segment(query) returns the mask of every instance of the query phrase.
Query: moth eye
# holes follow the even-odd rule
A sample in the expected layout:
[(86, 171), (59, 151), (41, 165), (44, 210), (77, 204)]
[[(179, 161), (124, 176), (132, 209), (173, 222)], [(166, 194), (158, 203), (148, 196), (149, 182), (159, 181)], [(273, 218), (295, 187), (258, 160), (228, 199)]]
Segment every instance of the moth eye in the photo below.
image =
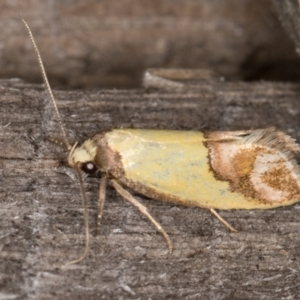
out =
[(84, 173), (92, 174), (96, 172), (97, 170), (97, 169), (96, 165), (92, 162), (88, 162), (84, 163), (81, 167), (82, 171), (86, 172)]

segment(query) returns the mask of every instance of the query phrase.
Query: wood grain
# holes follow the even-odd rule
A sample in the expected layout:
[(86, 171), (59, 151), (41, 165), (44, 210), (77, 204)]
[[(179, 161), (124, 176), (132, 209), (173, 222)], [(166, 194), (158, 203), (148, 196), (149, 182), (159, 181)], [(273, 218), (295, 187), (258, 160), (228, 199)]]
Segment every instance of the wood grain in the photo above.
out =
[[(174, 244), (174, 253), (170, 256), (162, 236), (156, 232), (152, 225), (109, 187), (100, 235), (92, 239), (91, 252), (82, 263), (66, 267), (62, 265), (78, 256), (83, 247), (84, 233), (81, 201), (75, 174), (66, 166), (66, 152), (61, 148), (47, 141), (47, 136), (60, 136), (55, 116), (43, 88), (37, 85), (30, 85), (17, 80), (2, 80), (0, 84), (0, 143), (1, 147), (0, 164), (0, 215), (0, 299), (9, 299), (172, 299), (275, 299), (296, 299), (300, 292), (299, 272), (300, 250), (299, 212), (300, 204), (267, 211), (219, 211), (221, 215), (237, 229), (239, 233), (231, 233), (206, 210), (169, 205), (136, 195), (147, 206), (169, 234)], [(121, 127), (183, 129), (190, 130), (214, 129), (233, 130), (275, 126), (300, 141), (299, 106), (300, 84), (262, 82), (248, 83), (211, 80), (189, 85), (187, 90), (140, 89), (132, 90), (101, 90), (77, 92), (54, 91), (68, 134), (81, 140), (90, 136), (98, 131)], [(90, 226), (95, 225), (98, 184), (99, 178), (86, 178), (86, 187), (90, 204)]]

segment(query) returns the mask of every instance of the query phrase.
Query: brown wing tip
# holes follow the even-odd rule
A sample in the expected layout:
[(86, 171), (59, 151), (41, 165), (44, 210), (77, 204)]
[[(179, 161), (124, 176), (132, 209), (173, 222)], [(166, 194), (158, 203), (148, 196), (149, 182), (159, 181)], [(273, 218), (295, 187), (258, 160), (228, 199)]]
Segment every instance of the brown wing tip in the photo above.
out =
[[(206, 143), (209, 149), (210, 157), (211, 169), (218, 180), (229, 181), (232, 191), (241, 193), (249, 199), (254, 199), (262, 203), (268, 203), (275, 206), (282, 205), (287, 205), (296, 202), (300, 193), (300, 169), (295, 158), (295, 154), (300, 152), (300, 148), (294, 139), (284, 133), (273, 128), (252, 130), (251, 132), (234, 132), (223, 134), (226, 138), (222, 140), (211, 140)], [(220, 133), (214, 135), (220, 137)]]

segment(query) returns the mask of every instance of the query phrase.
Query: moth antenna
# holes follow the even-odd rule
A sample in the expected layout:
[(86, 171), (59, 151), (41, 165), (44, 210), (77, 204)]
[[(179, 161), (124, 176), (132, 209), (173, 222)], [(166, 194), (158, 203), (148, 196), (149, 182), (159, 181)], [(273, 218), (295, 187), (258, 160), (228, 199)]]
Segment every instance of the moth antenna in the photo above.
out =
[(26, 21), (20, 16), (20, 18), (24, 24), (29, 34), (31, 41), (36, 52), (41, 71), (43, 79), (55, 110), (59, 122), (60, 128), (64, 138), (64, 142), (68, 150), (72, 149), (71, 148), (71, 146), (69, 143), (67, 139), (66, 133), (62, 122), (58, 108), (51, 88), (46, 74), (42, 59), (30, 28)]
[[(20, 19), (24, 24), (29, 34), (31, 41), (36, 52), (41, 71), (43, 79), (55, 110), (59, 123), (62, 134), (64, 139), (64, 143), (69, 151), (70, 151), (69, 156), (70, 157), (74, 150), (77, 145), (77, 143), (72, 147), (68, 141), (64, 127), (62, 121), (55, 99), (47, 77), (45, 69), (43, 64), (42, 59), (30, 28), (26, 21), (20, 15)], [(89, 224), (88, 205), (86, 193), (83, 183), (81, 172), (78, 166), (76, 164), (76, 170), (79, 181), (82, 201), (84, 208), (85, 235), (85, 247), (83, 253), (79, 258), (68, 263), (65, 265), (69, 265), (77, 263), (83, 260), (86, 256), (89, 250), (89, 245), (90, 241), (89, 236)]]
[(88, 203), (84, 186), (81, 174), (81, 172), (78, 166), (76, 164), (76, 170), (79, 181), (81, 194), (82, 198), (82, 204), (84, 207), (84, 212), (85, 232), (85, 237), (86, 235), (85, 242), (85, 247), (82, 255), (77, 259), (65, 264), (65, 266), (78, 263), (79, 262), (83, 260), (86, 256), (89, 250), (89, 245), (90, 241), (89, 236), (89, 220), (88, 207)]

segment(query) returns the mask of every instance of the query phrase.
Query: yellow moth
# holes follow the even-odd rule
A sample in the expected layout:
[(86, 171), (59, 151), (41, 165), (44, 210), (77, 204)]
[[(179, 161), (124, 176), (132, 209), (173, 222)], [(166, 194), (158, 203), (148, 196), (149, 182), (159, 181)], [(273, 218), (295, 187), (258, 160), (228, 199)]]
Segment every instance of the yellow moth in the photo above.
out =
[(50, 87), (47, 78), (39, 52), (27, 23), (22, 19), (29, 33), (38, 57), (45, 83), (57, 115), (66, 146), (69, 150), (68, 162), (77, 172), (80, 182), (81, 191), (85, 209), (86, 239), (84, 252), (81, 257), (71, 263), (80, 262), (86, 255), (89, 248), (89, 231), (86, 194), (84, 188), (81, 175), (82, 171), (89, 174), (101, 172), (102, 176), (100, 183), (98, 224), (100, 223), (105, 197), (107, 179), (109, 179), (117, 192), (136, 207), (153, 223), (156, 228), (164, 237), (171, 253), (172, 249), (171, 240), (166, 232), (142, 204), (135, 199), (123, 186), (128, 187), (141, 194), (157, 200), (178, 204), (209, 209), (212, 213), (232, 231), (236, 231), (214, 209), (268, 209), (292, 204), (299, 201), (300, 189), (300, 170), (295, 158), (295, 154), (300, 152), (300, 148), (291, 137), (272, 128), (243, 131), (228, 131), (208, 132), (186, 131), (131, 129), (121, 129), (98, 133), (80, 145), (70, 146)]

